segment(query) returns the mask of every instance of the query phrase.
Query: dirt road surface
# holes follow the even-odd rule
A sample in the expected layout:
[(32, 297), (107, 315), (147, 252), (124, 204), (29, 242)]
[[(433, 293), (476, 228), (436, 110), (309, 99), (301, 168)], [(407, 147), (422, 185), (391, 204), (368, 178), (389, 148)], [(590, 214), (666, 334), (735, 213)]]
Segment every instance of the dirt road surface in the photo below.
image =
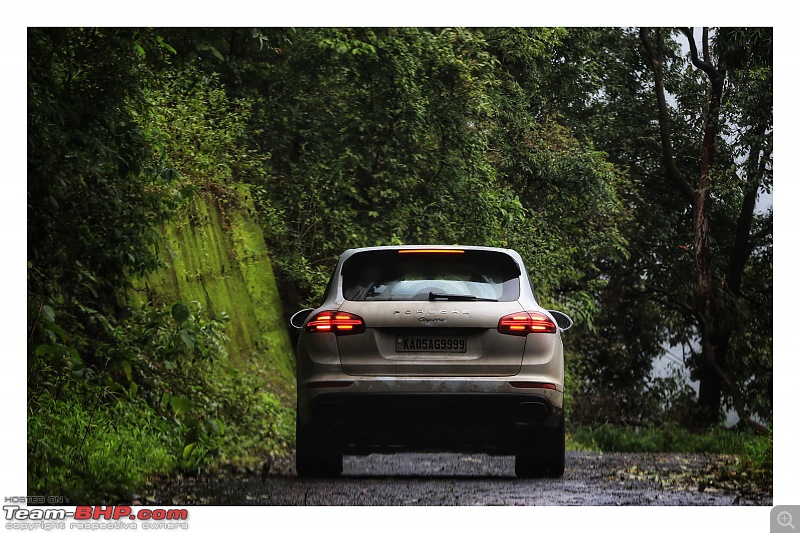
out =
[(563, 506), (616, 506), (620, 505), (695, 506), (772, 505), (772, 491), (747, 489), (728, 474), (721, 476), (729, 481), (720, 482), (719, 470), (732, 461), (720, 456), (673, 454), (640, 454), (568, 452), (566, 474), (560, 479), (519, 479), (514, 476), (514, 458), (456, 454), (405, 454), (358, 457), (345, 456), (343, 477), (332, 479), (301, 479), (295, 475), (291, 458), (271, 464), (267, 475), (260, 469), (229, 468), (214, 472), (168, 480), (154, 485), (143, 494), (134, 496), (134, 504), (148, 505), (163, 504), (175, 505), (346, 506), (518, 506), (558, 505)]

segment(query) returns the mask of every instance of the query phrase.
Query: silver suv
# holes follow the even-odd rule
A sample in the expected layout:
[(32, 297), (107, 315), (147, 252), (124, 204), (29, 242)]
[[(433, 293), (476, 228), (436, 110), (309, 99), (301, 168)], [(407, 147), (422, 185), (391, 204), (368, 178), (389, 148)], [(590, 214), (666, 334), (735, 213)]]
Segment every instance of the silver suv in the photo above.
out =
[(427, 246), (397, 246), (347, 250), (340, 258), (320, 307), (295, 313), (291, 324), (301, 330), (297, 350), (297, 471), (300, 476), (338, 476), (343, 470), (342, 454), (423, 450), (473, 451), (516, 456), (515, 473), (522, 477), (560, 477), (565, 469), (563, 408), (564, 362), (560, 332), (572, 326), (571, 318), (561, 312), (545, 310), (538, 305), (520, 255), (511, 250), (481, 247)]

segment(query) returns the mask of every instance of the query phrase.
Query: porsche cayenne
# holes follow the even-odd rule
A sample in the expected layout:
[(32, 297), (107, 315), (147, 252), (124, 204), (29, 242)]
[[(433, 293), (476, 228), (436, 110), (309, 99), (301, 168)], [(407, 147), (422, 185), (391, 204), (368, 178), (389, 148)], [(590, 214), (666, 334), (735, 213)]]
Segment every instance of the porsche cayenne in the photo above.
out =
[(296, 468), (299, 476), (336, 476), (342, 473), (343, 456), (408, 450), (435, 451), (466, 451), (515, 456), (515, 473), (521, 477), (560, 477), (564, 471), (564, 363), (561, 333), (573, 325), (568, 315), (539, 307), (520, 254), (508, 249), (459, 246), (396, 246), (346, 250), (340, 257), (320, 307), (297, 312), (290, 322), (301, 331), (297, 347), (297, 443)]

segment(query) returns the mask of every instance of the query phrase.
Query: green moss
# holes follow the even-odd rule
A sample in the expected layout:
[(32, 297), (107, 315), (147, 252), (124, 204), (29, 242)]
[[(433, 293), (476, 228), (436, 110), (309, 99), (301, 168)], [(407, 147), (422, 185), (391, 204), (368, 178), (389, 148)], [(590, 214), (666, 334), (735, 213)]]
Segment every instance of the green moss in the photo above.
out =
[(162, 227), (163, 240), (162, 258), (169, 266), (142, 280), (135, 281), (133, 301), (138, 304), (147, 301), (154, 305), (170, 305), (176, 301), (198, 301), (211, 318), (220, 319), (226, 313), (230, 319), (226, 324), (227, 348), (232, 363), (242, 369), (254, 364), (270, 377), (266, 387), (289, 403), (293, 403), (294, 393), (293, 353), (268, 252), (260, 226), (254, 218), (255, 209), (246, 185), (228, 185), (223, 189), (217, 188), (211, 193), (198, 194), (177, 220)]

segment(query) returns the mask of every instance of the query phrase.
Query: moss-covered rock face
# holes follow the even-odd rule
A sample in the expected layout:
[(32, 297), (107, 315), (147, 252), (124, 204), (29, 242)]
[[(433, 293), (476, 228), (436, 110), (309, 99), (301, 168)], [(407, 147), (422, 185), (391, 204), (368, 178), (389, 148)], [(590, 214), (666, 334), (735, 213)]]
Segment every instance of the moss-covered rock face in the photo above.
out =
[(148, 301), (153, 305), (171, 305), (177, 301), (198, 301), (211, 318), (219, 319), (226, 313), (230, 319), (226, 324), (226, 333), (229, 338), (226, 346), (231, 362), (241, 369), (262, 368), (269, 381), (265, 386), (289, 402), (294, 399), (294, 374), (293, 353), (270, 260), (261, 229), (254, 217), (255, 211), (247, 186), (242, 185), (226, 185), (224, 189), (207, 190), (196, 195), (182, 216), (162, 228), (163, 244), (161, 254), (163, 260), (169, 265), (145, 279), (134, 281), (134, 304)]

